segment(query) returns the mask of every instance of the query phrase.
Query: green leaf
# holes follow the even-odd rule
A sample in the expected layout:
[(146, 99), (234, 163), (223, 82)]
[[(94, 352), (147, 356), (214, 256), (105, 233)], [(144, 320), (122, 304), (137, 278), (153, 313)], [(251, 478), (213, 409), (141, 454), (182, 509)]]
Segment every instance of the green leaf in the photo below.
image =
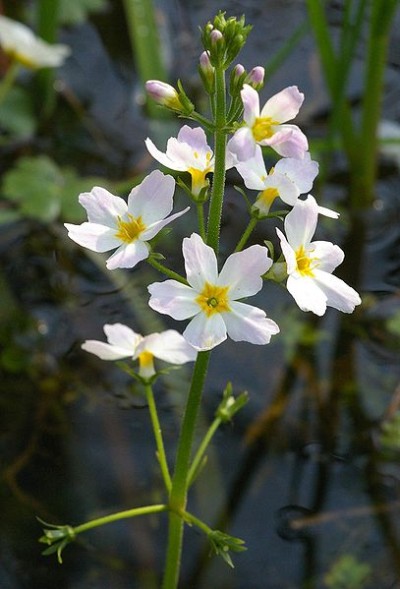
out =
[(82, 23), (86, 20), (90, 12), (96, 12), (104, 10), (108, 7), (108, 0), (60, 0), (59, 23), (65, 25), (65, 24), (70, 25)]
[(26, 157), (18, 159), (17, 166), (4, 175), (3, 190), (3, 196), (19, 205), (19, 209), (22, 215), (32, 218), (47, 222), (53, 221), (59, 215), (60, 209), (60, 185), (62, 185), (63, 179), (60, 170), (52, 160), (46, 156), (40, 156), (38, 157)]
[(13, 136), (22, 137), (29, 137), (35, 134), (37, 124), (31, 95), (22, 88), (18, 87), (14, 87), (9, 92), (0, 106), (0, 127), (5, 131)]

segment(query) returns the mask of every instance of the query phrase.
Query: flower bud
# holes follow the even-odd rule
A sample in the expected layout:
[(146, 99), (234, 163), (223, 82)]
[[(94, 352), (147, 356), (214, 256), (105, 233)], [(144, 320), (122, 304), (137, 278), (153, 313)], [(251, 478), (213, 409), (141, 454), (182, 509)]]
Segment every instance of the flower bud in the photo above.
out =
[(249, 84), (251, 86), (256, 90), (260, 90), (262, 87), (264, 83), (265, 70), (264, 67), (260, 66), (255, 66), (249, 73), (247, 78), (246, 79), (245, 83)]
[(229, 91), (232, 97), (239, 94), (243, 86), (244, 80), (246, 79), (247, 73), (245, 69), (242, 64), (237, 64), (231, 72), (230, 81)]
[(161, 81), (155, 80), (148, 80), (145, 85), (146, 90), (149, 96), (157, 103), (172, 109), (182, 111), (182, 105), (178, 93), (175, 88), (168, 84)]
[(199, 62), (199, 73), (203, 82), (205, 88), (208, 93), (211, 94), (214, 92), (215, 84), (215, 69), (212, 65), (210, 60), (209, 51), (205, 51), (200, 55)]

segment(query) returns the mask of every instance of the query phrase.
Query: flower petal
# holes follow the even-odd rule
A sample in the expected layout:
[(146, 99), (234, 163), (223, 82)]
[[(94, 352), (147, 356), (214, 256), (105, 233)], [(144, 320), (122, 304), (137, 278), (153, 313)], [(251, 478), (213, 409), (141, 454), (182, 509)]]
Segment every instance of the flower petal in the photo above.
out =
[(145, 350), (150, 352), (156, 357), (164, 361), (174, 364), (183, 364), (190, 361), (195, 361), (198, 352), (191, 346), (181, 334), (174, 330), (168, 330), (161, 333), (154, 333), (145, 337), (141, 345), (139, 346), (138, 353), (140, 353)]
[(308, 276), (301, 276), (300, 274), (294, 273), (288, 277), (287, 284), (287, 288), (301, 310), (306, 311), (311, 311), (320, 317), (325, 313), (327, 305), (327, 296), (313, 278)]
[(280, 156), (302, 159), (308, 150), (308, 141), (305, 135), (296, 125), (282, 125), (276, 126), (276, 130), (271, 138), (260, 141), (260, 145), (268, 145), (274, 149)]
[(136, 349), (139, 344), (143, 339), (143, 336), (133, 331), (132, 329), (125, 325), (120, 323), (113, 324), (106, 324), (103, 328), (107, 338), (108, 343), (111, 345), (116, 346), (122, 349), (126, 349), (133, 356)]
[[(151, 156), (164, 166), (173, 170), (180, 171), (186, 171), (186, 166), (185, 162), (173, 159), (166, 153), (161, 152), (155, 145), (150, 138), (145, 139), (145, 144)], [(170, 141), (173, 139), (176, 143), (176, 139), (172, 138), (171, 137)]]
[(227, 339), (226, 326), (224, 321), (220, 313), (216, 313), (208, 317), (203, 313), (198, 313), (191, 321), (186, 328), (183, 334), (186, 340), (198, 351), (205, 351), (213, 348)]
[(319, 166), (316, 161), (312, 161), (309, 153), (307, 152), (302, 159), (294, 158), (283, 158), (279, 160), (275, 166), (275, 171), (284, 174), (294, 182), (298, 188), (300, 194), (308, 193), (312, 188), (314, 180), (318, 174)]
[(316, 282), (327, 298), (327, 305), (345, 313), (353, 313), (355, 306), (361, 304), (361, 299), (358, 293), (351, 287), (338, 277), (317, 269), (314, 273)]
[(80, 245), (93, 251), (100, 253), (108, 251), (117, 247), (121, 244), (121, 241), (115, 237), (115, 231), (106, 226), (88, 222), (85, 222), (80, 225), (76, 225), (67, 223), (64, 224), (68, 231), (68, 236), (74, 241)]
[(100, 359), (109, 361), (116, 360), (132, 356), (132, 353), (125, 350), (101, 341), (93, 340), (86, 340), (81, 346), (82, 349), (95, 355), (99, 357)]
[(165, 175), (157, 169), (150, 174), (137, 186), (132, 190), (128, 198), (128, 212), (135, 217), (141, 217), (146, 226), (166, 217), (171, 212), (173, 205), (173, 196), (175, 188), (175, 181), (173, 177), (169, 175)]
[(235, 158), (236, 157), (238, 161), (245, 161), (254, 156), (256, 148), (256, 143), (253, 136), (251, 129), (248, 127), (243, 127), (236, 131), (235, 133), (228, 143), (227, 148)]
[(315, 232), (318, 219), (318, 206), (314, 198), (310, 194), (306, 201), (298, 200), (293, 208), (288, 214), (285, 219), (284, 225), (287, 239), (291, 247), (296, 251), (301, 245), (308, 246)]
[(272, 261), (269, 257), (267, 248), (259, 245), (254, 245), (244, 250), (230, 255), (226, 261), (222, 269), (218, 279), (217, 284), (221, 286), (229, 286), (229, 299), (234, 300), (253, 295), (260, 291), (263, 285), (263, 281), (261, 277), (272, 265)]
[(286, 262), (287, 268), (287, 274), (291, 274), (295, 271), (297, 267), (297, 263), (296, 256), (295, 252), (288, 242), (284, 234), (276, 227), (276, 231), (280, 240), (281, 248)]
[(198, 234), (193, 233), (190, 238), (184, 238), (183, 243), (183, 252), (188, 283), (197, 291), (201, 292), (206, 281), (211, 284), (216, 284), (218, 276), (217, 262), (214, 250), (203, 242), (202, 238)]
[(308, 251), (311, 257), (315, 257), (319, 260), (318, 269), (330, 273), (334, 271), (336, 267), (342, 263), (344, 258), (344, 251), (338, 246), (326, 241), (314, 241)]
[(297, 115), (304, 100), (304, 94), (299, 91), (297, 86), (291, 86), (284, 89), (270, 98), (265, 104), (261, 112), (261, 117), (269, 117), (276, 122), (281, 123), (291, 120)]
[(257, 190), (263, 190), (265, 180), (268, 176), (264, 161), (261, 147), (256, 144), (254, 156), (244, 161), (236, 163), (237, 170), (242, 177), (247, 188)]
[(113, 195), (105, 189), (96, 186), (89, 192), (81, 193), (79, 197), (79, 202), (87, 211), (89, 222), (108, 226), (109, 227), (116, 227), (116, 220), (118, 216), (123, 216), (127, 211), (127, 203), (121, 198)]
[(195, 300), (199, 294), (190, 287), (182, 284), (175, 280), (165, 280), (167, 281), (153, 283), (147, 287), (151, 297), (148, 304), (151, 308), (160, 313), (169, 315), (175, 319), (180, 320), (186, 319), (195, 315), (201, 310)]
[(277, 171), (275, 171), (265, 179), (264, 186), (263, 190), (270, 188), (275, 188), (277, 191), (279, 196), (283, 202), (292, 206), (297, 202), (298, 197), (300, 193), (297, 186), (290, 178), (283, 174)]
[(182, 143), (185, 143), (193, 149), (201, 153), (211, 152), (211, 149), (208, 144), (206, 135), (204, 131), (201, 127), (192, 128), (185, 124), (180, 130), (177, 137), (178, 141)]
[(235, 341), (246, 341), (250, 343), (261, 345), (269, 343), (271, 336), (280, 332), (278, 325), (272, 320), (268, 318), (263, 310), (240, 302), (233, 302), (231, 306), (232, 311), (223, 315), (227, 328), (228, 335)]
[(243, 118), (246, 124), (250, 127), (252, 127), (256, 118), (260, 116), (259, 95), (257, 91), (248, 84), (244, 84), (241, 92), (241, 96), (244, 108)]
[(106, 266), (109, 270), (113, 270), (117, 268), (132, 268), (138, 264), (141, 261), (147, 258), (149, 254), (149, 250), (147, 244), (139, 240), (135, 240), (134, 242), (122, 245), (107, 259)]
[(139, 237), (139, 239), (143, 241), (147, 241), (151, 239), (165, 226), (184, 214), (189, 211), (190, 207), (186, 207), (185, 209), (181, 211), (167, 217), (148, 226), (147, 229), (143, 231)]

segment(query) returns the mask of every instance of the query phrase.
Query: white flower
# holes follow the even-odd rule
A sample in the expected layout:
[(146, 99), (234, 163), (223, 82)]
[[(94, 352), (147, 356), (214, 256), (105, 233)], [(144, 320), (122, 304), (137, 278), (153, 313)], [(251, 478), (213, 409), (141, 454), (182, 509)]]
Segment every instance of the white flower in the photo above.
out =
[(39, 38), (27, 27), (21, 23), (0, 15), (0, 44), (8, 55), (21, 63), (25, 66), (33, 69), (45, 67), (57, 67), (61, 65), (70, 54), (71, 50), (68, 46), (60, 44), (56, 45), (51, 45)]
[(265, 104), (260, 113), (259, 94), (250, 85), (244, 84), (241, 94), (244, 107), (244, 126), (237, 131), (228, 143), (228, 149), (236, 156), (239, 161), (244, 161), (254, 156), (256, 145), (269, 146), (282, 156), (302, 159), (308, 148), (307, 136), (295, 125), (285, 123), (297, 115), (304, 99), (304, 95), (294, 86), (288, 87), (271, 97)]
[(214, 158), (212, 150), (208, 145), (206, 136), (204, 131), (201, 127), (193, 128), (186, 125), (179, 130), (177, 138), (170, 138), (167, 143), (166, 153), (160, 152), (149, 138), (146, 139), (145, 143), (148, 150), (153, 157), (163, 165), (173, 170), (190, 173), (192, 180), (192, 193), (197, 196), (202, 189), (208, 185), (206, 175), (214, 170)]
[(262, 147), (256, 146), (255, 156), (246, 161), (237, 163), (236, 168), (241, 175), (247, 188), (261, 191), (256, 200), (254, 207), (260, 211), (264, 215), (268, 214), (271, 206), (276, 197), (280, 197), (286, 204), (293, 206), (296, 202), (300, 194), (306, 193), (310, 191), (314, 180), (318, 173), (318, 163), (312, 160), (310, 154), (307, 152), (302, 160), (293, 158), (281, 158), (274, 167), (267, 174), (261, 148)]
[(314, 198), (310, 194), (306, 201), (298, 200), (293, 208), (286, 217), (284, 221), (286, 236), (277, 228), (277, 232), (280, 239), (283, 253), (286, 260), (288, 277), (287, 288), (300, 308), (304, 311), (311, 311), (321, 317), (325, 312), (328, 305), (345, 313), (351, 313), (361, 300), (357, 292), (343, 281), (330, 273), (344, 260), (344, 252), (337, 246), (325, 241), (311, 241), (316, 230), (319, 208)]
[(212, 248), (205, 244), (199, 235), (193, 233), (190, 238), (183, 239), (183, 252), (189, 286), (170, 280), (151, 284), (148, 288), (151, 295), (149, 302), (150, 307), (159, 312), (170, 316), (178, 320), (193, 318), (182, 334), (196, 350), (209, 350), (224, 341), (228, 335), (235, 341), (245, 341), (256, 344), (268, 344), (271, 336), (279, 332), (279, 327), (260, 309), (243, 303), (237, 300), (255, 294), (261, 290), (263, 282), (261, 277), (270, 267), (272, 262), (265, 247), (254, 245), (241, 252), (232, 254), (226, 261), (220, 273), (218, 273), (216, 256)]
[(118, 268), (131, 268), (149, 256), (149, 246), (147, 242), (153, 238), (164, 226), (188, 211), (189, 207), (168, 217), (173, 207), (173, 197), (175, 182), (172, 177), (155, 170), (143, 180), (141, 184), (135, 187), (129, 195), (127, 204), (122, 198), (113, 195), (103, 188), (96, 187), (89, 193), (82, 193), (79, 198), (80, 204), (87, 210), (88, 220), (80, 225), (65, 224), (70, 238), (80, 245), (96, 252), (105, 252), (116, 248), (116, 252), (107, 260), (106, 267), (111, 270)]
[(131, 358), (139, 361), (139, 375), (145, 378), (149, 378), (155, 374), (154, 363), (154, 357), (172, 364), (182, 364), (195, 360), (197, 353), (176, 330), (168, 330), (161, 333), (154, 333), (144, 337), (123, 324), (117, 323), (113, 325), (107, 324), (103, 327), (108, 343), (96, 340), (87, 340), (81, 345), (82, 349), (96, 355), (103, 360), (111, 361), (126, 358)]

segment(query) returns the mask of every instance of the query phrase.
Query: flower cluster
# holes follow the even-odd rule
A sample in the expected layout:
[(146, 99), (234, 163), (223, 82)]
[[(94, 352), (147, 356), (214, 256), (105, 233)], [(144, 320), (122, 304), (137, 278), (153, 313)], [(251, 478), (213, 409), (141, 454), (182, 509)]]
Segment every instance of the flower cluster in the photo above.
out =
[[(318, 173), (318, 163), (311, 158), (306, 137), (300, 128), (291, 122), (299, 112), (305, 96), (296, 86), (287, 87), (270, 97), (261, 108), (258, 90), (263, 86), (264, 70), (259, 65), (248, 72), (238, 63), (231, 71), (230, 86), (231, 102), (227, 118), (232, 135), (227, 144), (224, 161), (218, 163), (227, 169), (234, 166), (242, 177), (246, 188), (258, 193), (249, 211), (256, 222), (274, 215), (273, 206), (277, 197), (291, 208), (284, 221), (284, 232), (276, 227), (283, 254), (275, 265), (284, 266), (287, 289), (301, 309), (322, 316), (328, 306), (350, 314), (361, 301), (357, 292), (331, 273), (344, 258), (343, 250), (329, 242), (312, 241), (320, 213), (337, 219), (338, 214), (317, 204), (309, 192)], [(263, 345), (279, 332), (279, 326), (262, 310), (243, 301), (260, 291), (267, 271), (269, 278), (274, 276), (273, 262), (265, 245), (253, 245), (244, 249), (245, 241), (227, 258), (219, 272), (216, 253), (207, 240), (205, 227), (184, 238), (182, 248), (187, 278), (158, 265), (170, 278), (148, 286), (150, 308), (178, 320), (190, 320), (179, 340), (177, 332), (167, 331), (164, 335), (141, 337), (122, 325), (104, 326), (109, 343), (89, 341), (82, 347), (104, 359), (128, 357), (140, 360), (140, 373), (154, 374), (153, 356), (175, 363), (190, 361), (198, 351), (210, 350), (228, 338)], [(188, 208), (171, 215), (175, 182), (174, 177), (155, 170), (131, 191), (127, 202), (99, 187), (80, 195), (80, 202), (88, 214), (88, 221), (80, 225), (66, 224), (70, 237), (79, 244), (96, 252), (116, 250), (106, 262), (107, 269), (130, 268), (147, 259), (155, 265), (152, 240), (163, 227), (185, 213)], [(183, 185), (193, 201), (202, 206), (210, 196), (210, 176), (215, 170), (215, 156), (203, 127), (183, 125), (177, 136), (169, 139), (164, 153), (147, 137), (145, 144), (150, 154), (167, 169), (190, 175), (190, 186)], [(199, 70), (206, 92), (215, 93), (215, 72), (218, 67), (226, 68), (229, 55), (237, 53), (242, 22), (227, 20), (221, 15), (214, 23), (206, 26), (203, 36), (205, 50), (199, 58)], [(165, 82), (150, 80), (146, 86), (149, 95), (161, 105), (199, 122), (209, 131), (213, 124), (196, 113), (181, 84), (176, 89)], [(268, 172), (263, 155), (264, 148), (271, 148), (280, 158)], [(175, 354), (178, 340), (191, 347), (192, 353)], [(169, 340), (175, 352), (170, 354)], [(159, 353), (165, 344), (165, 354)], [(144, 366), (148, 358), (150, 368)], [(235, 121), (229, 114), (236, 113)]]

